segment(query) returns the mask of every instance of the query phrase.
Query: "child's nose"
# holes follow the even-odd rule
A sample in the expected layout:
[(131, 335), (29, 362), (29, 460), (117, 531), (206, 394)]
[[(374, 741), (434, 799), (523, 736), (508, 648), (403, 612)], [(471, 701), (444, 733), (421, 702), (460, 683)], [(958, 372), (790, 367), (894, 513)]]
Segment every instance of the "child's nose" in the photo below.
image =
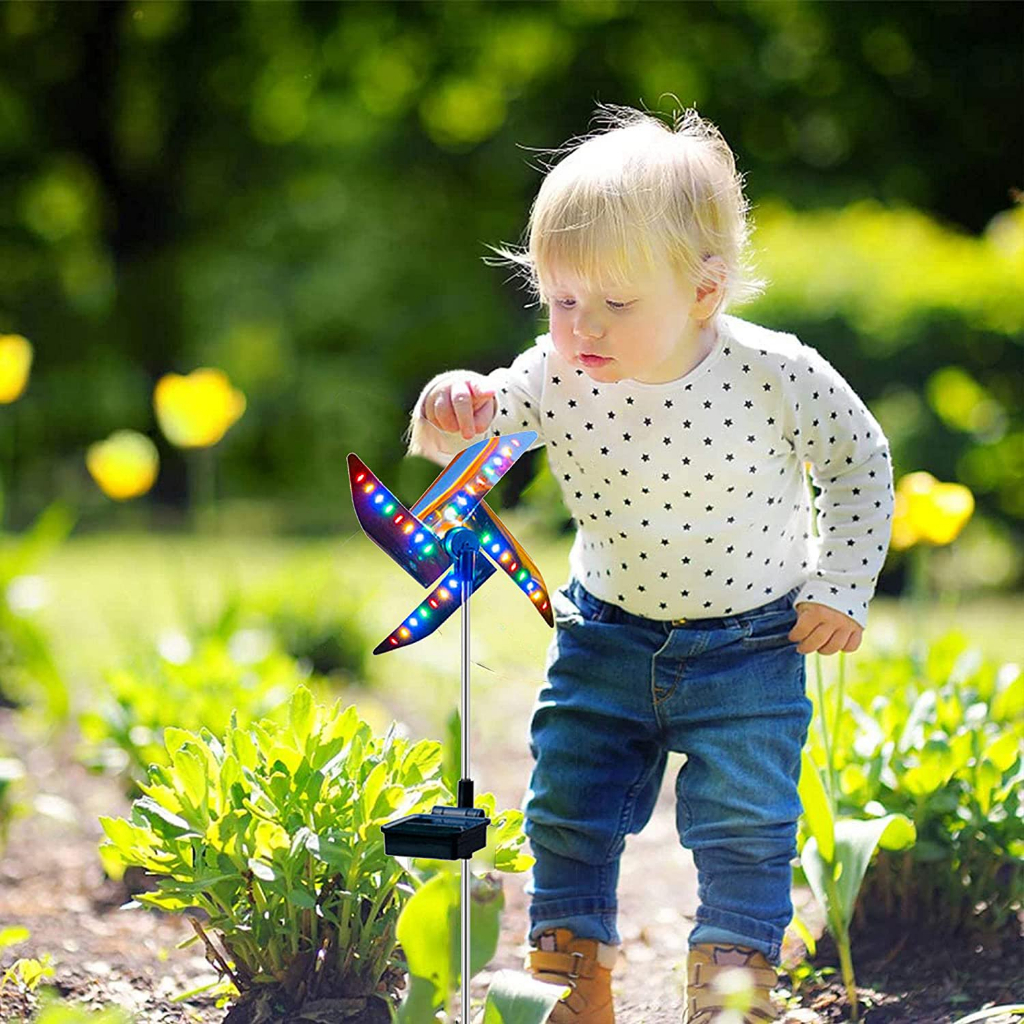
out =
[(597, 338), (603, 335), (603, 326), (598, 318), (589, 315), (587, 316), (582, 315), (578, 317), (574, 327), (574, 334), (581, 338)]

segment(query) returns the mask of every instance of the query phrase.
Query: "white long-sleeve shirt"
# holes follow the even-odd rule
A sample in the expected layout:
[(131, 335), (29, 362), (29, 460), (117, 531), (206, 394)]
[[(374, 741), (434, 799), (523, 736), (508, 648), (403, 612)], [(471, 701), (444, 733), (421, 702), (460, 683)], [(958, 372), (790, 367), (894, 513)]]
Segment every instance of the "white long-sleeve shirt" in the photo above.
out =
[[(638, 615), (658, 619), (717, 617), (749, 610), (801, 586), (796, 601), (812, 601), (837, 609), (865, 626), (869, 602), (887, 552), (894, 498), (888, 443), (877, 421), (841, 375), (815, 350), (789, 335), (723, 314), (713, 350), (684, 376), (668, 383), (648, 384), (630, 380), (599, 384), (559, 356), (548, 335), (487, 378), (496, 390), (497, 412), (485, 434), (535, 430), (578, 530), (569, 557), (570, 572), (594, 595)], [(446, 371), (424, 386), (412, 415), (409, 451), (442, 464), (473, 441), (434, 428), (421, 415), (422, 400), (435, 384), (465, 371)], [(814, 536), (805, 462), (819, 491), (816, 500), (818, 536)]]

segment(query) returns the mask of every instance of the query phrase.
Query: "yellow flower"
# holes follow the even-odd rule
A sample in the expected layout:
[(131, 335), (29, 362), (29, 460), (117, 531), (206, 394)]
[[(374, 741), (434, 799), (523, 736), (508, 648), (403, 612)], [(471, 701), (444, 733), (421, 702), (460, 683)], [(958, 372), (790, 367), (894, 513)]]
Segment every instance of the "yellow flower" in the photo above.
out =
[(154, 391), (154, 405), (158, 421), (165, 436), (178, 447), (206, 447), (217, 443), (246, 410), (245, 395), (232, 387), (226, 374), (219, 369), (201, 368), (186, 376), (168, 373), (159, 380)]
[(114, 432), (104, 441), (94, 443), (87, 449), (86, 462), (88, 470), (105, 494), (116, 500), (126, 500), (144, 494), (152, 487), (158, 473), (159, 459), (156, 447), (148, 437), (134, 430), (120, 430)]
[(0, 404), (11, 403), (20, 397), (26, 387), (33, 356), (33, 349), (31, 343), (21, 335), (0, 335)]
[(896, 490), (891, 546), (896, 549), (908, 548), (919, 542), (940, 545), (948, 544), (956, 538), (973, 513), (975, 501), (970, 490), (961, 484), (941, 483), (928, 472), (915, 472), (901, 477)]

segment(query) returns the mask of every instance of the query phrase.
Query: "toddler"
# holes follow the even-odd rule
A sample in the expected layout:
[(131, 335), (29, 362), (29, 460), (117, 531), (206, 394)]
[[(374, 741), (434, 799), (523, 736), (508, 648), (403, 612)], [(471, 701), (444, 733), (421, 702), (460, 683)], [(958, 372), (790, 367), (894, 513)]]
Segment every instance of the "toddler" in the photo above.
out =
[[(819, 353), (796, 338), (725, 313), (731, 302), (760, 290), (747, 268), (748, 210), (733, 155), (718, 130), (691, 109), (671, 126), (639, 110), (605, 106), (600, 130), (573, 145), (545, 176), (531, 211), (527, 248), (494, 250), (521, 269), (550, 317), (550, 330), (506, 367), (487, 375), (448, 370), (425, 385), (412, 415), (409, 451), (443, 464), (479, 435), (535, 430), (576, 526), (567, 583), (551, 595), (556, 627), (529, 729), (534, 767), (523, 806), (532, 853), (529, 968), (535, 976), (571, 988), (549, 1017), (556, 1024), (614, 1024), (609, 971), (617, 953), (616, 888), (625, 835), (639, 833), (652, 815), (670, 750), (687, 755), (675, 781), (677, 835), (696, 860), (699, 904), (689, 942), (684, 1023), (710, 1023), (721, 1009), (713, 982), (719, 972), (742, 964), (754, 982), (747, 1022), (778, 1019), (769, 997), (791, 908), (790, 885), (800, 804), (796, 782), (812, 709), (805, 693), (805, 654), (857, 650), (889, 538), (894, 494), (887, 441), (875, 419), (849, 385)], [(818, 490), (815, 532), (805, 466)]]

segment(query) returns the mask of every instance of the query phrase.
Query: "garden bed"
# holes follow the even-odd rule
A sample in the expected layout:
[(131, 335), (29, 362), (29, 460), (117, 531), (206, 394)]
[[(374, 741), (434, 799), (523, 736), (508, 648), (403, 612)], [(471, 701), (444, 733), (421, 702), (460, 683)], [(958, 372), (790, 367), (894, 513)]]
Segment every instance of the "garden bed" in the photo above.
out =
[[(55, 963), (54, 986), (66, 998), (89, 1006), (120, 1005), (146, 1024), (220, 1024), (226, 1013), (203, 994), (177, 1003), (173, 998), (215, 977), (197, 944), (180, 951), (173, 947), (193, 932), (179, 916), (120, 909), (127, 891), (104, 877), (95, 851), (101, 836), (98, 815), (126, 813), (127, 801), (114, 781), (89, 774), (71, 758), (72, 738), (33, 748), (12, 730), (8, 712), (0, 712), (0, 734), (18, 751), (42, 791), (59, 799), (70, 820), (38, 815), (14, 823), (7, 851), (0, 863), (0, 925), (19, 924), (31, 930), (30, 940), (7, 951), (5, 957), (52, 955)], [(640, 836), (629, 836), (621, 873), (619, 925), (624, 944), (613, 975), (618, 1024), (679, 1024), (682, 1002), (682, 965), (696, 900), (692, 861), (675, 839), (673, 786), (665, 784), (651, 822)], [(867, 1007), (866, 1024), (946, 1024), (987, 1004), (1009, 1003), (1021, 949), (1017, 935), (981, 945), (879, 925), (853, 943), (861, 995)], [(529, 777), (530, 753), (515, 742), (520, 729), (502, 735), (495, 727), (474, 744), (474, 770), (480, 790), (494, 791), (500, 806), (517, 806)], [(505, 875), (506, 906), (497, 956), (489, 969), (473, 980), (473, 996), (482, 998), (493, 971), (522, 968), (527, 922), (526, 875)], [(844, 992), (834, 977), (817, 987), (804, 983), (801, 1008), (789, 1020), (832, 1022), (848, 1018)], [(528, 723), (532, 692), (495, 685), (487, 695), (489, 721)], [(17, 1020), (31, 1002), (10, 986), (0, 996), (0, 1020)], [(426, 708), (404, 707), (403, 716), (414, 736), (438, 732)], [(819, 945), (818, 967), (835, 962), (827, 938)], [(809, 895), (799, 889), (794, 896), (805, 906)], [(672, 763), (665, 778), (675, 776)]]

